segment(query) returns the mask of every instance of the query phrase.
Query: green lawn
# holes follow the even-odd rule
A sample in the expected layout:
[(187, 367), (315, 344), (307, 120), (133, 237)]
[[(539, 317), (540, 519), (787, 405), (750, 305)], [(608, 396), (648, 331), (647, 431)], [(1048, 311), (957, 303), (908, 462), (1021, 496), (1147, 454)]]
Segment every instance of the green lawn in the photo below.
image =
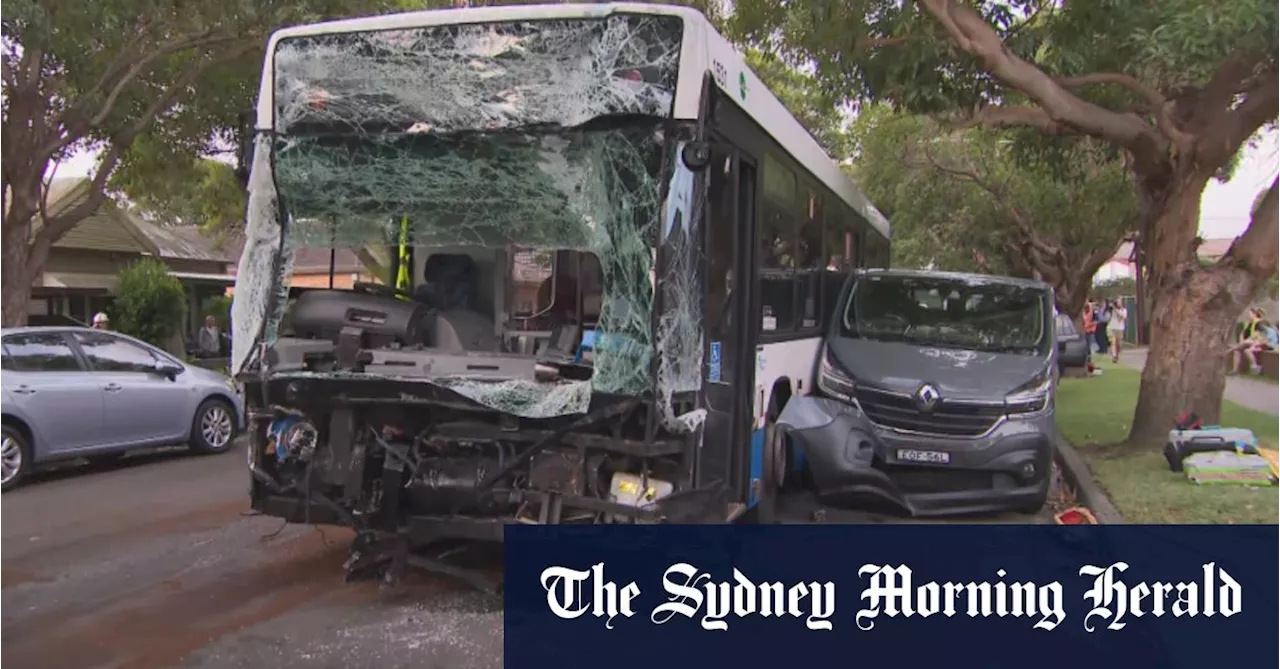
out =
[[(1079, 451), (1126, 520), (1132, 523), (1176, 523), (1199, 524), (1257, 523), (1275, 524), (1280, 513), (1280, 495), (1275, 487), (1196, 486), (1181, 474), (1170, 471), (1158, 444), (1140, 446), (1121, 443), (1127, 436), (1136, 401), (1140, 379), (1140, 371), (1105, 361), (1095, 361), (1104, 372), (1100, 377), (1062, 379), (1057, 398), (1058, 424), (1064, 435)], [(1224, 425), (1250, 429), (1273, 449), (1279, 442), (1277, 417), (1224, 402), (1221, 421)]]

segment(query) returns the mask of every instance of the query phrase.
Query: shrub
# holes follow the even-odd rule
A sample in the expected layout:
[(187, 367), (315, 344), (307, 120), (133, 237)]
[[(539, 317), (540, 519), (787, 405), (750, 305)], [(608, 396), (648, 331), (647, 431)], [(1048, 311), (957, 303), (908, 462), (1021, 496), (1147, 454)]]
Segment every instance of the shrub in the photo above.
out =
[(174, 334), (178, 332), (185, 314), (186, 296), (181, 282), (169, 273), (169, 268), (161, 261), (149, 258), (135, 263), (122, 270), (118, 278), (114, 302), (112, 324), (119, 331), (165, 349)]

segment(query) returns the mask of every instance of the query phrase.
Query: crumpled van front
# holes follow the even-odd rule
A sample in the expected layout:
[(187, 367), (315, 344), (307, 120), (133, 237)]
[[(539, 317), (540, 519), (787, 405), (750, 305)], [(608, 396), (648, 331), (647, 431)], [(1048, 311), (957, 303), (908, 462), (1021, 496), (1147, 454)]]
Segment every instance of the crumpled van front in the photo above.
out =
[(777, 419), (779, 430), (790, 438), (825, 503), (842, 506), (873, 500), (890, 502), (914, 515), (979, 513), (1011, 509), (1033, 512), (1042, 508), (1050, 486), (1054, 438), (1053, 396), (1056, 379), (1052, 289), (1038, 281), (937, 272), (890, 270), (856, 274), (847, 286), (820, 358), (813, 395), (793, 397)]

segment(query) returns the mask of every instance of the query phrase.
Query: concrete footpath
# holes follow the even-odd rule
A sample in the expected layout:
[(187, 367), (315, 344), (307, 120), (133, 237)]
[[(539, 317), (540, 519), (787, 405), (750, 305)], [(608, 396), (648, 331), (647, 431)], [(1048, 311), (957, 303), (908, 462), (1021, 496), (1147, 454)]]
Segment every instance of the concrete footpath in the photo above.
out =
[[(1228, 376), (1223, 398), (1241, 406), (1275, 416), (1280, 415), (1280, 386), (1264, 381), (1242, 376)], [(1145, 364), (1147, 352), (1146, 348), (1123, 350), (1120, 358), (1122, 363), (1137, 369), (1142, 369)]]

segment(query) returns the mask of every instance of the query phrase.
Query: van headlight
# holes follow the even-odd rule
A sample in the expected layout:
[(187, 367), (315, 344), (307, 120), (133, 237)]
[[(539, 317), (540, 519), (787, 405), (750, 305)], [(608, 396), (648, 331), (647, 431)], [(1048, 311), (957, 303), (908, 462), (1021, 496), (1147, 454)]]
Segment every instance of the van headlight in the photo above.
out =
[(1048, 408), (1052, 400), (1053, 382), (1053, 376), (1051, 367), (1046, 367), (1030, 380), (1006, 396), (1005, 400), (1006, 410), (1011, 414), (1023, 414), (1040, 412)]
[(833, 357), (828, 348), (824, 346), (821, 354), (817, 381), (819, 389), (822, 393), (834, 398), (850, 403), (855, 403), (854, 395), (856, 388), (856, 380), (847, 372), (841, 366)]

